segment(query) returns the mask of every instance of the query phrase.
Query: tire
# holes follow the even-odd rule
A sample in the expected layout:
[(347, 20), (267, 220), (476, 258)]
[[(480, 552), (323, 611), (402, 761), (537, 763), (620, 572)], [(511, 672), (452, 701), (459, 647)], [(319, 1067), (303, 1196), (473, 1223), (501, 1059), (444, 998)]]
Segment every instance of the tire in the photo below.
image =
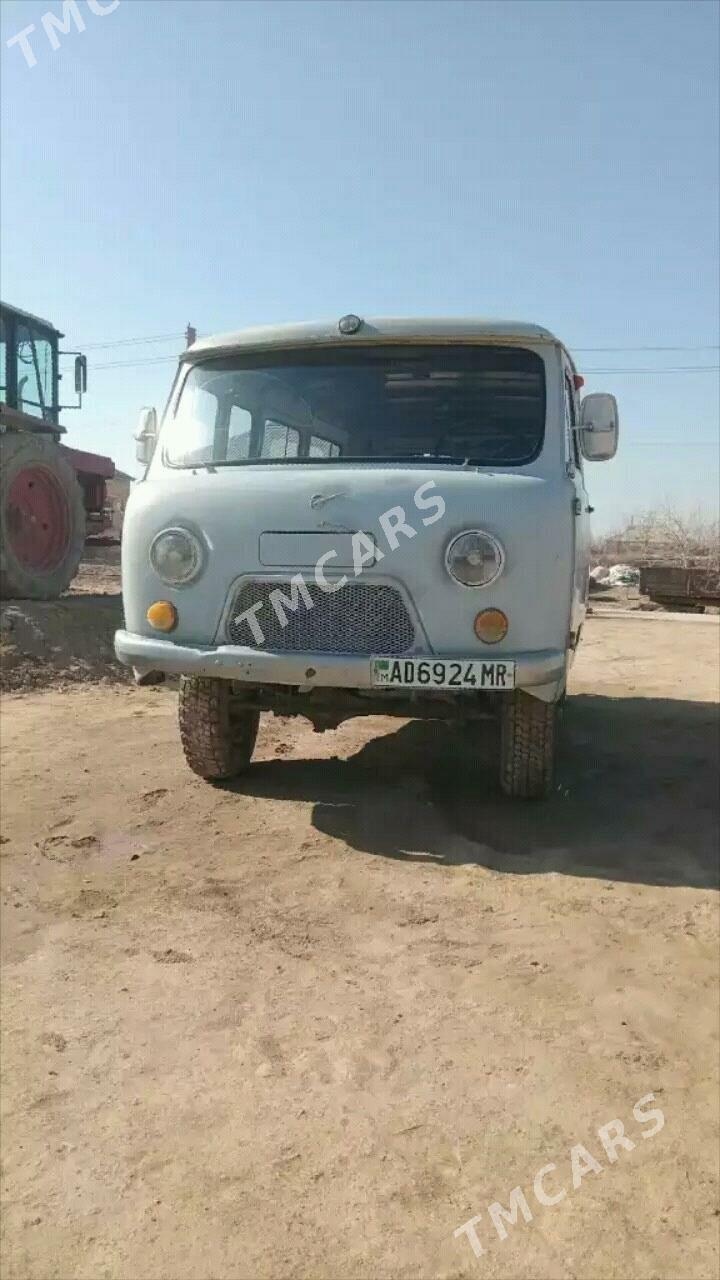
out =
[(50, 436), (25, 432), (6, 432), (0, 438), (0, 595), (4, 598), (55, 599), (66, 589), (75, 575), (83, 552), (86, 533), (86, 516), (82, 490), (73, 469)]
[(179, 725), (183, 750), (188, 767), (203, 779), (214, 781), (233, 778), (242, 773), (249, 765), (255, 744), (259, 721), (259, 713), (238, 706), (231, 681), (223, 679), (199, 677), (182, 677), (180, 683), (179, 706)]
[(522, 690), (516, 690), (501, 708), (501, 745), (500, 782), (502, 790), (509, 796), (519, 798), (544, 798), (550, 793), (553, 781), (555, 750), (555, 731), (557, 708), (556, 703), (547, 703), (530, 695)]

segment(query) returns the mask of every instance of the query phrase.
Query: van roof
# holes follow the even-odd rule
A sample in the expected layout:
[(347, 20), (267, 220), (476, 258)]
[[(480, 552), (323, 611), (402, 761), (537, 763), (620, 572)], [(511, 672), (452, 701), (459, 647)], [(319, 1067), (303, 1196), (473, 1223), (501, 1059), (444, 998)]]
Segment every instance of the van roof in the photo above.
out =
[[(514, 321), (472, 318), (373, 318), (361, 319), (356, 332), (344, 335), (339, 328), (340, 318), (324, 322), (309, 322), (258, 327), (202, 338), (182, 353), (181, 360), (192, 361), (208, 356), (224, 356), (236, 351), (293, 348), (358, 343), (363, 345), (388, 342), (421, 341), (442, 343), (456, 341), (501, 342), (516, 341), (562, 345), (550, 331), (538, 325)], [(342, 319), (357, 319), (351, 316)]]

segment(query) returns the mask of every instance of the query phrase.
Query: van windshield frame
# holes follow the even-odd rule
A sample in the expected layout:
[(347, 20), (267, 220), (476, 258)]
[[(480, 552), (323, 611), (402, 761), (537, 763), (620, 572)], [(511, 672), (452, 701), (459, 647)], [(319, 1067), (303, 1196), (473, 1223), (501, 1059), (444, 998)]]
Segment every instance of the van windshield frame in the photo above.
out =
[(546, 363), (537, 351), (522, 345), (455, 343), (377, 344), (238, 352), (191, 363), (169, 407), (161, 432), (163, 463), (179, 469), (270, 464), (347, 465), (377, 463), (427, 462), (493, 467), (521, 467), (535, 460), (543, 448), (546, 420)]

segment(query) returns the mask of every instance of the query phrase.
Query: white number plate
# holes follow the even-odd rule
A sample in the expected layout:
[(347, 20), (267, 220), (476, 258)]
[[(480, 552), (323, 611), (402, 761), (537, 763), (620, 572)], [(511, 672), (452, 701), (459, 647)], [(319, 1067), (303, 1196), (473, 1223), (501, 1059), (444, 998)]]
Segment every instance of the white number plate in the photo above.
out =
[(414, 688), (472, 690), (498, 690), (513, 689), (515, 682), (515, 663), (510, 661), (446, 660), (394, 658), (372, 658), (371, 663), (372, 684), (376, 686), (407, 687)]

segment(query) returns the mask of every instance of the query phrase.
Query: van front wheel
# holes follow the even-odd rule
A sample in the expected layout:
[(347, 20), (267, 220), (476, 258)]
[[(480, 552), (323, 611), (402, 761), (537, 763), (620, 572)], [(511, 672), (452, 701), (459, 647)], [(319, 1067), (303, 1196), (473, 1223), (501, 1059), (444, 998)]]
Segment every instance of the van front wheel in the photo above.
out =
[(199, 677), (182, 677), (180, 683), (179, 706), (179, 725), (183, 750), (187, 764), (194, 773), (207, 780), (229, 779), (242, 773), (250, 763), (258, 731), (259, 713), (243, 707), (234, 694), (232, 683), (224, 679)]
[(554, 769), (556, 704), (542, 701), (521, 690), (517, 690), (503, 703), (501, 715), (501, 747), (500, 780), (502, 790), (509, 796), (521, 798), (542, 798), (548, 795), (552, 787)]

